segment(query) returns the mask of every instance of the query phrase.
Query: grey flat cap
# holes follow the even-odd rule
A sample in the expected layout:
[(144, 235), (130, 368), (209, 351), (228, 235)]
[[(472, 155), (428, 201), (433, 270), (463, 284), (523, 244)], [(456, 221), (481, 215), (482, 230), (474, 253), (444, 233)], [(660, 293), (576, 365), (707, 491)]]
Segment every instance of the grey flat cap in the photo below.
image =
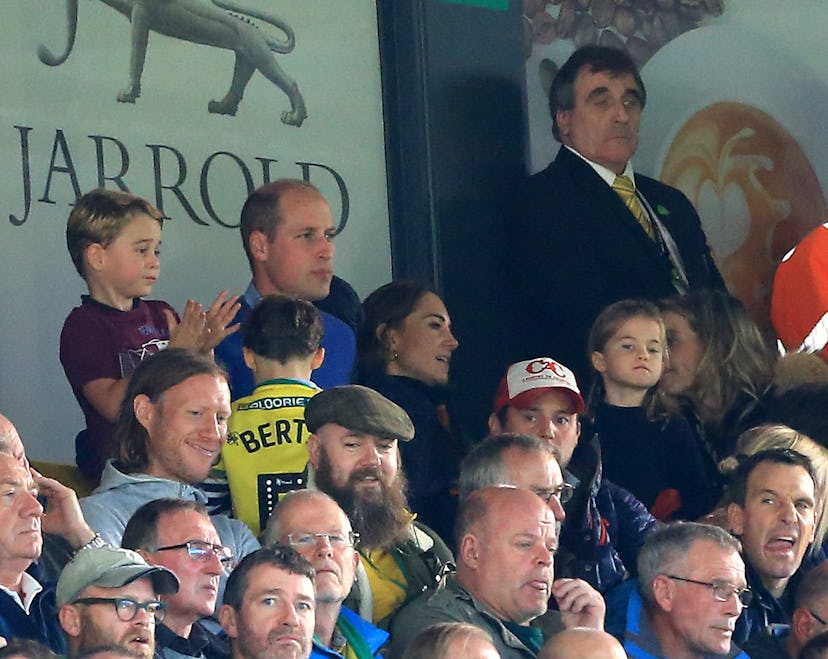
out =
[(360, 385), (346, 385), (325, 390), (314, 396), (307, 402), (304, 413), (306, 424), (310, 431), (315, 432), (326, 423), (335, 423), (350, 430), (403, 441), (410, 441), (414, 436), (414, 426), (409, 416), (403, 409), (374, 390)]
[(144, 577), (151, 577), (156, 594), (161, 595), (175, 594), (178, 590), (180, 583), (172, 571), (160, 566), (151, 566), (136, 552), (130, 550), (112, 547), (91, 547), (82, 550), (67, 564), (61, 573), (57, 586), (56, 596), (57, 606), (61, 607), (74, 601), (85, 588), (92, 585), (108, 588), (118, 588)]

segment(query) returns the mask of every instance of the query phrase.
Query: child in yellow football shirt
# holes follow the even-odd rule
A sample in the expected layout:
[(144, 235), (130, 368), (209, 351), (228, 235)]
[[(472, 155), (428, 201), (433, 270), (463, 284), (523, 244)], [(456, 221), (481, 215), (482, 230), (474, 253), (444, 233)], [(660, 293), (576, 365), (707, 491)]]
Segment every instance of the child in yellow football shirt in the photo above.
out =
[(262, 298), (245, 320), (243, 326), (243, 353), (246, 364), (253, 371), (256, 383), (253, 393), (234, 402), (228, 425), (228, 440), (222, 451), (222, 460), (215, 470), (217, 476), (226, 475), (234, 516), (248, 524), (257, 535), (264, 529), (271, 512), (281, 494), (306, 487), (305, 472), (308, 456), (306, 442), (308, 435), (304, 419), (305, 403), (321, 389), (310, 380), (312, 371), (320, 366), (324, 358), (324, 348), (320, 347), (323, 330), (318, 310), (310, 302), (273, 295)]

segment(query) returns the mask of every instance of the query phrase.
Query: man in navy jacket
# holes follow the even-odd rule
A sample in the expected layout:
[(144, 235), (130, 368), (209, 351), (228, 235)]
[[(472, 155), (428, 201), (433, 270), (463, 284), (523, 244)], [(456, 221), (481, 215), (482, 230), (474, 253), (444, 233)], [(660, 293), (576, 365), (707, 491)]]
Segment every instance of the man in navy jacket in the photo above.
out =
[[(515, 327), (521, 349), (530, 354), (555, 354), (571, 367), (582, 380), (590, 374), (586, 353), (586, 339), (593, 320), (606, 305), (624, 298), (659, 299), (697, 287), (723, 288), (723, 281), (709, 250), (698, 214), (685, 196), (677, 190), (633, 171), (631, 160), (637, 148), (639, 125), (646, 100), (646, 90), (634, 63), (624, 51), (593, 45), (578, 49), (561, 68), (554, 80), (549, 94), (554, 136), (563, 144), (553, 162), (545, 170), (531, 177), (520, 192), (509, 267), (521, 309), (532, 309), (532, 322)], [(623, 176), (641, 216), (639, 220), (614, 187), (618, 176)]]
[(815, 537), (817, 501), (824, 496), (816, 484), (813, 467), (808, 457), (789, 449), (770, 449), (757, 452), (744, 460), (730, 477), (728, 489), (731, 499), (728, 509), (728, 520), (731, 530), (742, 542), (748, 582), (754, 594), (752, 601), (739, 618), (733, 638), (738, 644), (749, 640), (756, 642), (773, 633), (779, 626), (789, 624), (795, 606), (793, 581)]
[[(27, 638), (39, 641), (59, 653), (66, 653), (65, 638), (58, 622), (53, 585), (42, 583), (35, 562), (40, 557), (43, 545), (42, 529), (61, 534), (75, 549), (101, 541), (84, 521), (75, 493), (58, 482), (31, 472), (25, 459), (0, 452), (0, 488), (3, 504), (0, 508), (0, 636), (7, 638)], [(46, 515), (38, 497), (45, 497), (49, 511)]]

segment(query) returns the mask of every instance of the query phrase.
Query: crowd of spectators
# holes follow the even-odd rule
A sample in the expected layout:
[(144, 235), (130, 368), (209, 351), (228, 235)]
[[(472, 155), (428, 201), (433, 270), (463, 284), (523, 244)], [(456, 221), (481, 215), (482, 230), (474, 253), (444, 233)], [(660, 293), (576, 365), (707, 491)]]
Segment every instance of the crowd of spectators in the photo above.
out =
[[(429, 284), (410, 280), (388, 282), (363, 300), (334, 273), (335, 230), (329, 204), (307, 181), (279, 180), (252, 192), (241, 212), (240, 230), (252, 280), (242, 296), (221, 292), (208, 308), (191, 299), (181, 315), (162, 301), (146, 300), (158, 278), (163, 214), (130, 193), (95, 190), (77, 200), (66, 225), (69, 255), (89, 290), (62, 328), (60, 358), (88, 425), (76, 438), (77, 466), (92, 491), (83, 496), (32, 468), (13, 422), (0, 418), (0, 657), (128, 657), (172, 659), (358, 658), (587, 658), (819, 657), (828, 643), (828, 577), (826, 555), (828, 466), (824, 414), (828, 386), (811, 377), (821, 369), (780, 358), (738, 300), (726, 293), (694, 209), (679, 192), (631, 169), (647, 92), (629, 57), (609, 47), (580, 48), (558, 72), (549, 95), (555, 133), (563, 145), (553, 164), (525, 184), (517, 235), (535, 249), (515, 267), (525, 285), (514, 295), (537, 312), (514, 320), (519, 354), (492, 388), (488, 438), (468, 437), (454, 411), (450, 381), (452, 355), (459, 347), (446, 304)], [(555, 270), (538, 253), (555, 249)], [(530, 252), (515, 245), (510, 258)]]

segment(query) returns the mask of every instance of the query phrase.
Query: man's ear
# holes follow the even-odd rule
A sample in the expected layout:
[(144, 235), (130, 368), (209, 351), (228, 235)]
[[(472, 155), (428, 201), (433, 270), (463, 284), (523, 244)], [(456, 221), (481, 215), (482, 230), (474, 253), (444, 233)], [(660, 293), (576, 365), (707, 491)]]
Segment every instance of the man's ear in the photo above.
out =
[(238, 638), (238, 632), (236, 624), (236, 612), (232, 607), (224, 603), (220, 608), (218, 618), (221, 626), (230, 638)]
[(556, 114), (556, 122), (558, 126), (558, 131), (562, 140), (569, 135), (570, 127), (570, 122), (572, 110), (559, 110)]
[(321, 441), (316, 433), (312, 433), (309, 437), (306, 444), (309, 455), (309, 461), (313, 468), (317, 469), (320, 463), (321, 445)]
[(593, 367), (597, 372), (602, 373), (606, 372), (606, 367), (605, 358), (603, 353), (598, 351), (594, 351), (591, 355), (591, 362)]
[(480, 554), (481, 544), (478, 538), (472, 533), (466, 533), (461, 540), (459, 550), (459, 557), (461, 561), (472, 569), (478, 569), (480, 562)]
[(498, 414), (492, 412), (488, 419), (488, 429), (491, 434), (498, 434), (502, 432), (502, 426)]
[(79, 612), (75, 605), (67, 604), (60, 608), (58, 612), (58, 616), (60, 624), (67, 636), (75, 638), (79, 637), (81, 633), (81, 624)]
[(653, 582), (653, 591), (656, 602), (660, 608), (669, 613), (673, 609), (675, 594), (676, 596), (675, 584), (673, 580), (662, 574), (657, 574)]
[(133, 408), (135, 416), (139, 423), (148, 431), (155, 413), (155, 405), (147, 395), (143, 394), (138, 394), (133, 401)]
[(741, 536), (744, 532), (744, 510), (742, 506), (736, 503), (732, 503), (728, 505), (727, 513), (728, 517), (728, 524), (732, 533), (737, 536)]
[(324, 361), (325, 357), (325, 348), (320, 346), (317, 350), (312, 359), (311, 364), (311, 369), (314, 370), (318, 369)]
[(267, 260), (268, 248), (269, 242), (265, 233), (260, 230), (253, 230), (248, 239), (248, 244), (250, 253), (254, 262), (262, 262)]
[(355, 549), (352, 553), (353, 553), (354, 568), (355, 572), (358, 569), (360, 561), (360, 556), (359, 552)]

